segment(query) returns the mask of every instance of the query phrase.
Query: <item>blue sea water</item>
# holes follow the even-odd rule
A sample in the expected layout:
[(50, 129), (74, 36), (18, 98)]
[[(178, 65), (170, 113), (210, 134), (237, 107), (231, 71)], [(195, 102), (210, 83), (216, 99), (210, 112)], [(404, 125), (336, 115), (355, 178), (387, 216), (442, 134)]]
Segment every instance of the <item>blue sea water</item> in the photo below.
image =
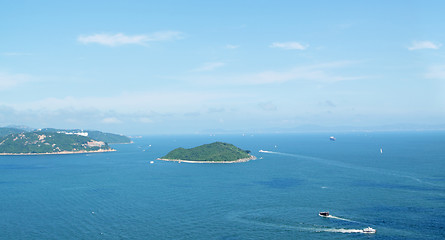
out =
[[(127, 145), (113, 145), (117, 152), (89, 154), (38, 156), (0, 156), (0, 239), (234, 239), (445, 239), (445, 132), (401, 132), (395, 133), (338, 133), (334, 142), (325, 134), (229, 135), (204, 136), (200, 135), (166, 136), (146, 136)], [(250, 162), (231, 164), (192, 164), (160, 161), (154, 160), (177, 147), (191, 147), (216, 141), (225, 141), (252, 152), (258, 159)], [(368, 226), (377, 230), (377, 234), (365, 234), (359, 231)], [(328, 211), (335, 217), (323, 219), (317, 215), (321, 211)], [(271, 151), (261, 154), (259, 150)]]

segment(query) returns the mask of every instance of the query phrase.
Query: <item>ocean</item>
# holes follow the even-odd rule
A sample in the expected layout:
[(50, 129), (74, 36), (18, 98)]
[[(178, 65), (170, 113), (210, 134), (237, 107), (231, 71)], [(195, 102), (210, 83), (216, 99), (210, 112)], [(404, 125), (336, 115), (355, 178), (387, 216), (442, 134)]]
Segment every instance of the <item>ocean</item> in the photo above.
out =
[[(276, 239), (445, 239), (445, 132), (358, 132), (334, 134), (336, 141), (329, 141), (330, 135), (320, 133), (314, 134), (196, 135), (146, 136), (134, 140), (134, 144), (112, 145), (118, 152), (67, 155), (17, 156), (0, 156), (0, 239)], [(179, 147), (188, 148), (216, 141), (223, 141), (251, 151), (258, 159), (243, 163), (223, 164), (198, 164), (156, 161), (173, 149)], [(362, 228), (371, 227), (378, 231), (374, 234), (364, 234)], [(321, 211), (330, 211), (331, 217), (326, 219), (317, 215)]]

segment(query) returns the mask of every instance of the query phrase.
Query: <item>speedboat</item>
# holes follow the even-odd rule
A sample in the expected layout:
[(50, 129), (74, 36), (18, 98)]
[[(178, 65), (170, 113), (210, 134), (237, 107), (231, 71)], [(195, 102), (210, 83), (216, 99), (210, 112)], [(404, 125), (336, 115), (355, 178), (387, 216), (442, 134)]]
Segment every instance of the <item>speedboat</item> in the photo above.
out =
[(333, 136), (331, 136), (330, 139), (331, 141), (335, 141), (337, 139)]
[(370, 227), (365, 228), (363, 229), (363, 233), (372, 233), (370, 234), (375, 233), (376, 233), (376, 230)]
[(329, 212), (319, 212), (319, 216), (323, 217), (327, 217), (330, 216)]

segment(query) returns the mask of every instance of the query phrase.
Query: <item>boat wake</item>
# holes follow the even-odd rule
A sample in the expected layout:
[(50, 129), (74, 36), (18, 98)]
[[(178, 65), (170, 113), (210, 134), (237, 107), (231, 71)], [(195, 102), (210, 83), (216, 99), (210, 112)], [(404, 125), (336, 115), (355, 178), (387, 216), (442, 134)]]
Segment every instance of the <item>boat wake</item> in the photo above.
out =
[(390, 170), (367, 167), (358, 166), (333, 160), (315, 157), (296, 154), (277, 152), (272, 151), (260, 150), (259, 152), (263, 153), (274, 154), (309, 160), (322, 163), (339, 167), (344, 168), (357, 170), (369, 172), (386, 175), (393, 176), (401, 178), (411, 179), (413, 181), (423, 185), (427, 185), (433, 187), (437, 187), (444, 188), (444, 186), (422, 180), (416, 177), (411, 176), (405, 173)]
[(330, 218), (344, 221), (352, 222), (357, 223), (362, 223), (360, 222), (348, 219), (343, 218), (330, 215), (329, 216), (325, 216), (326, 218)]
[(317, 232), (326, 232), (343, 233), (365, 233), (363, 229), (348, 229), (340, 228), (342, 229), (328, 228), (315, 228), (313, 229)]
[[(354, 229), (338, 228), (323, 226), (312, 224), (300, 218), (301, 221), (292, 223), (283, 221), (275, 220), (271, 217), (265, 217), (269, 214), (252, 214), (252, 212), (247, 211), (245, 212), (233, 212), (227, 216), (230, 220), (249, 225), (259, 225), (264, 227), (271, 228), (280, 229), (290, 231), (306, 232), (321, 233), (321, 232), (342, 233), (371, 233), (364, 231), (367, 229)], [(355, 221), (343, 218), (332, 216), (327, 216), (330, 218), (346, 221), (355, 222)]]

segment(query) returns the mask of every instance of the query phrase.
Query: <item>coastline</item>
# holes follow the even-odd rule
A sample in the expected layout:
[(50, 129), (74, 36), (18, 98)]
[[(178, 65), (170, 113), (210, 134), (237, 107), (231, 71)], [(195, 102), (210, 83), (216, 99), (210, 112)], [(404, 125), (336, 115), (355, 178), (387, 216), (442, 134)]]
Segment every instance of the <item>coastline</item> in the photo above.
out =
[(73, 154), (78, 154), (97, 153), (112, 152), (116, 151), (115, 149), (111, 149), (107, 150), (99, 149), (101, 150), (89, 151), (83, 151), (85, 150), (79, 151), (66, 151), (47, 153), (0, 153), (0, 156), (23, 156), (42, 155), (54, 155)]
[(248, 162), (248, 161), (257, 159), (255, 156), (251, 155), (250, 156), (252, 157), (248, 158), (245, 158), (232, 161), (194, 161), (190, 160), (172, 159), (164, 159), (158, 158), (155, 160), (169, 161), (181, 163), (181, 162), (190, 163), (222, 163), (220, 164), (229, 163), (233, 163)]

